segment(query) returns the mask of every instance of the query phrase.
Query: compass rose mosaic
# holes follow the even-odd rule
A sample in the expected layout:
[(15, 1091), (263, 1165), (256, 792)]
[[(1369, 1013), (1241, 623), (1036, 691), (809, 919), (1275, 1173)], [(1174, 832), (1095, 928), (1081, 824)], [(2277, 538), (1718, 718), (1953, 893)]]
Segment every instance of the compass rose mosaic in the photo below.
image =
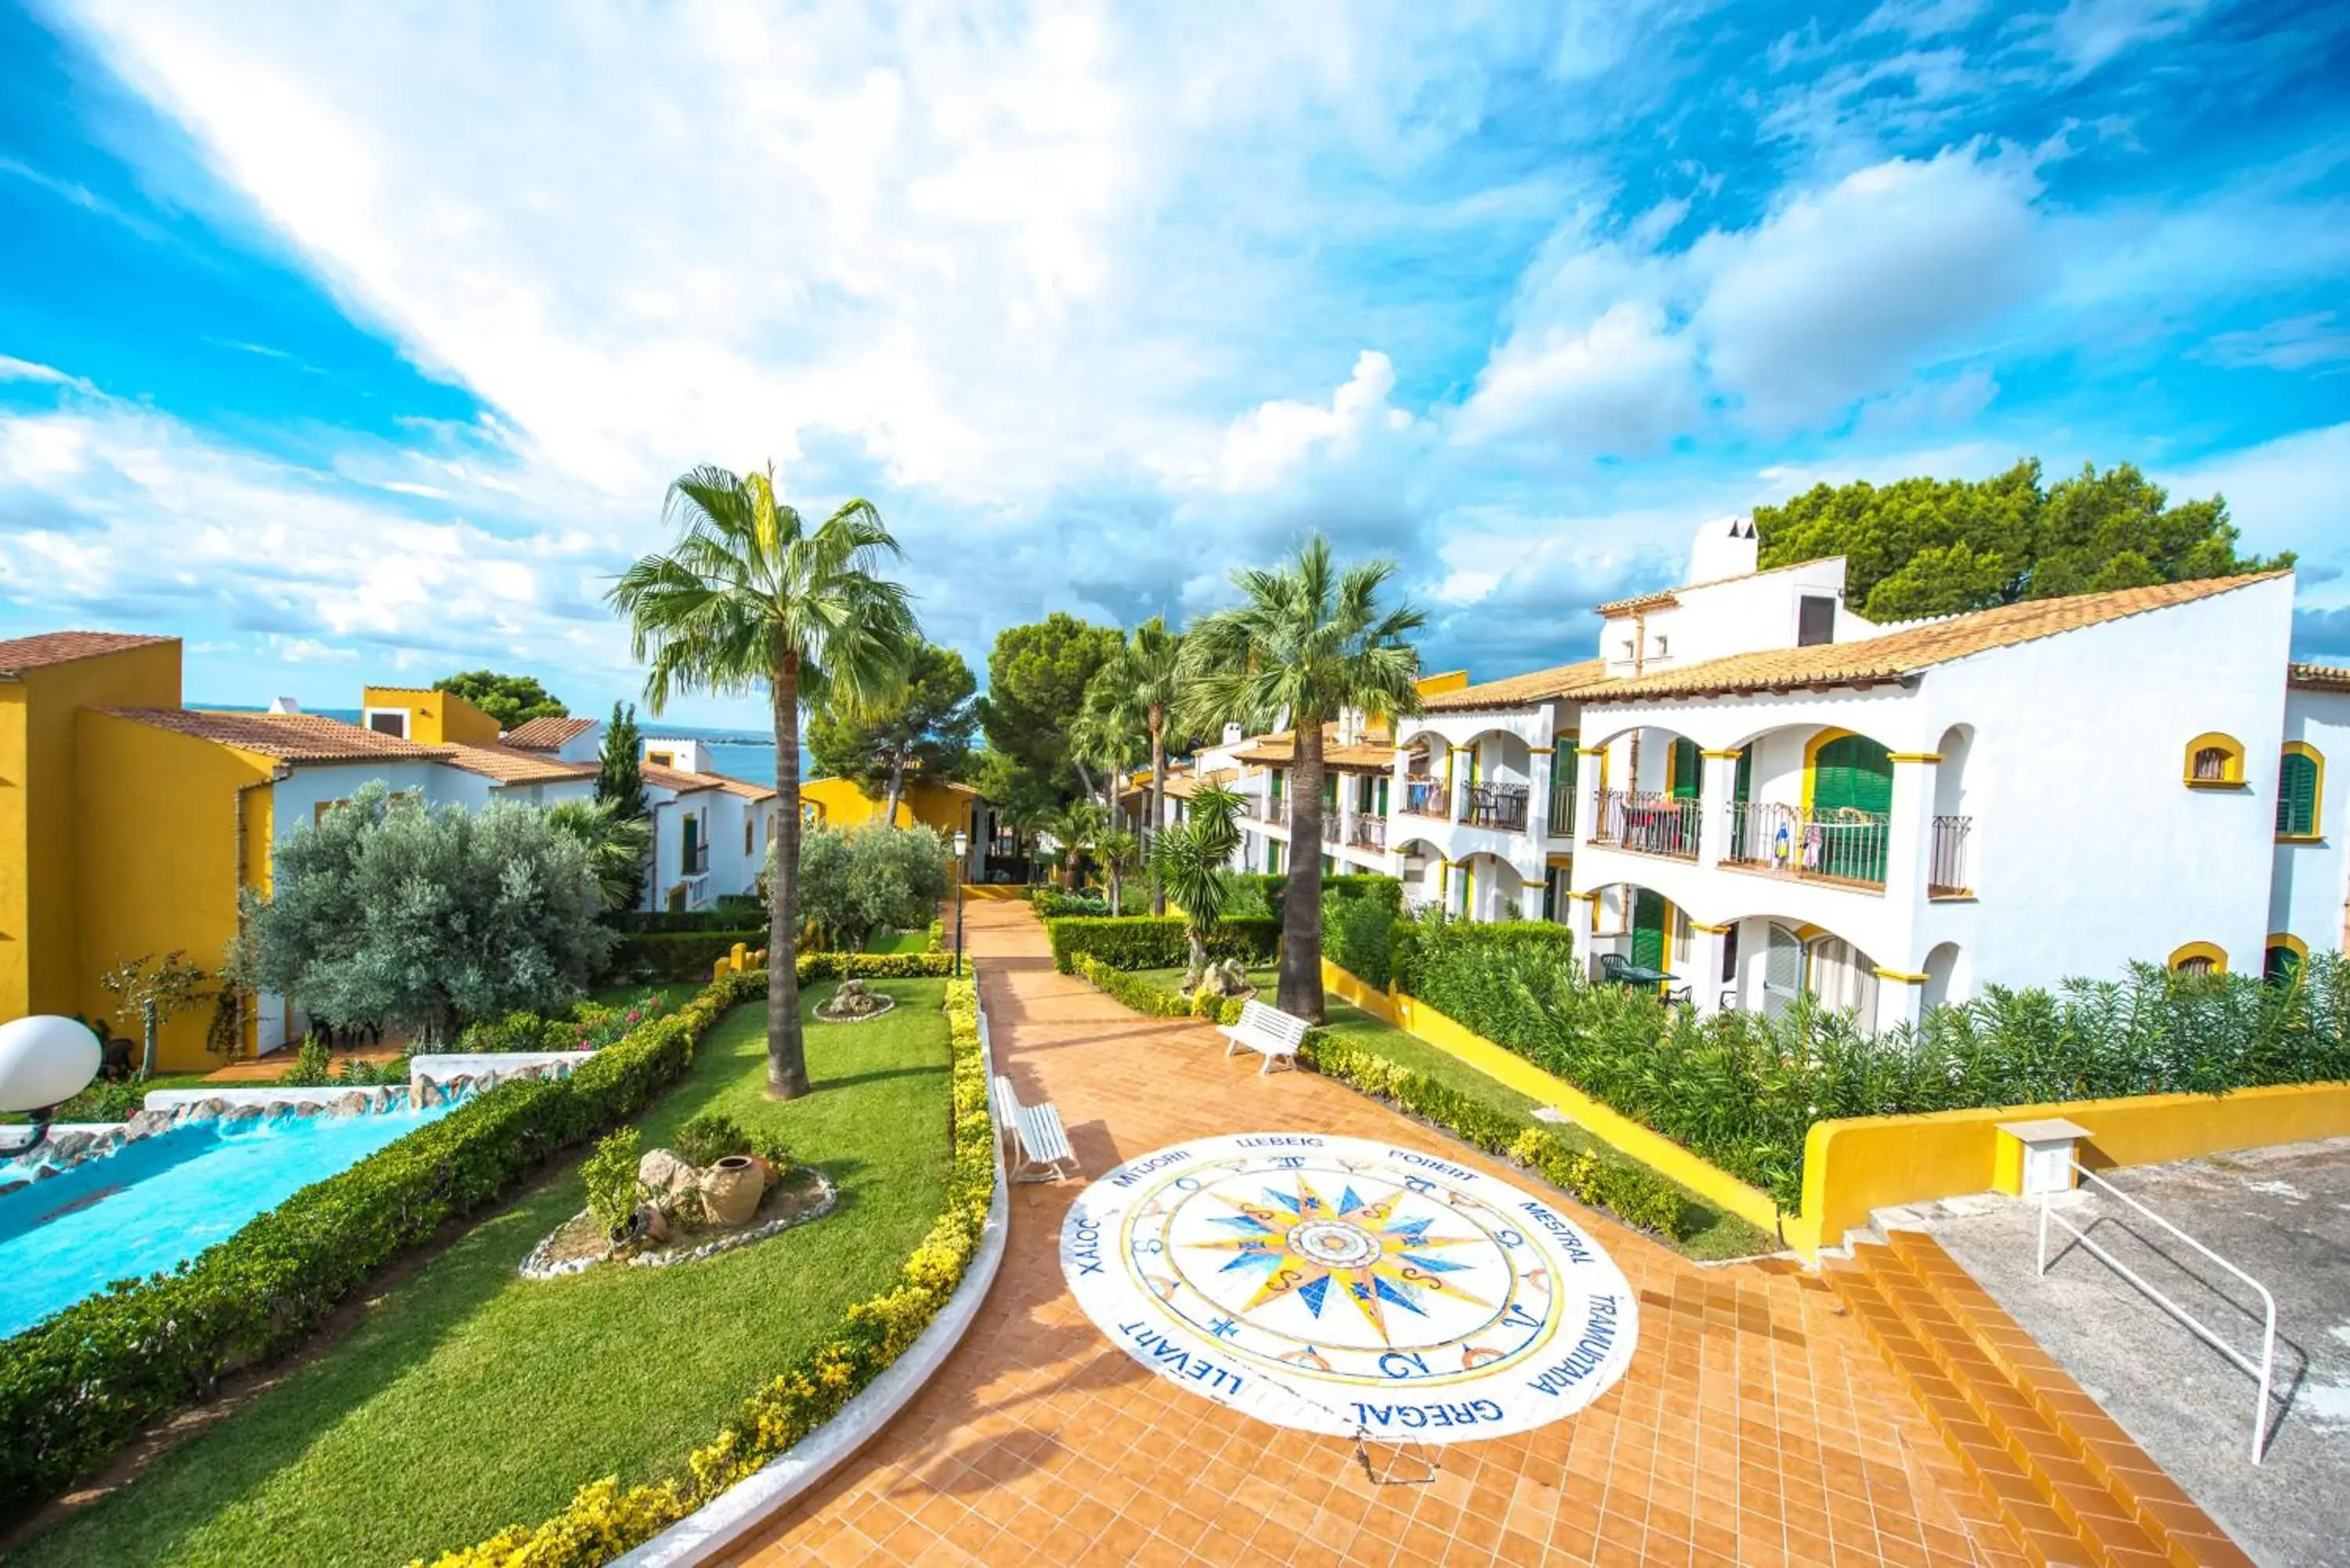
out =
[(1063, 1225), (1061, 1261), (1075, 1296), (1103, 1332), (1141, 1364), (1208, 1397), (1278, 1424), (1347, 1437), (1364, 1431), (1430, 1441), (1468, 1440), (1523, 1431), (1580, 1410), (1612, 1385), (1629, 1363), (1637, 1337), (1637, 1308), (1624, 1276), (1595, 1241), (1565, 1214), (1514, 1186), (1434, 1155), (1378, 1142), (1316, 1135), (1261, 1133), (1198, 1140), (1135, 1158), (1086, 1189)]

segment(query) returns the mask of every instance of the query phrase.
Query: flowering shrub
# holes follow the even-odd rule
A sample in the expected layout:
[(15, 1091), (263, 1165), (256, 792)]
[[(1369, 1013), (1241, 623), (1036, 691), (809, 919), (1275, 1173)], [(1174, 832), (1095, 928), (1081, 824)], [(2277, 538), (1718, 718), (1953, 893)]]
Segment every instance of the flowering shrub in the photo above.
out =
[(979, 1044), (975, 982), (966, 979), (949, 983), (946, 1007), (952, 1056), (953, 1150), (945, 1208), (889, 1291), (850, 1308), (834, 1335), (754, 1392), (712, 1442), (690, 1456), (685, 1475), (622, 1490), (616, 1476), (582, 1487), (566, 1510), (536, 1526), (515, 1525), (476, 1545), (444, 1553), (433, 1568), (593, 1568), (623, 1553), (706, 1503), (822, 1426), (910, 1346), (951, 1297), (975, 1251), (995, 1189), (994, 1132), (987, 1098), (986, 1069)]
[(495, 1201), (551, 1155), (632, 1116), (686, 1069), (700, 1041), (732, 1005), (764, 992), (764, 976), (755, 972), (715, 981), (674, 1013), (646, 1023), (565, 1078), (517, 1080), (488, 1091), (256, 1218), (172, 1273), (118, 1283), (0, 1344), (0, 1524), (16, 1522), (153, 1422), (209, 1391), (224, 1374), (269, 1359), (300, 1342), (326, 1314), (403, 1250), (430, 1240), (443, 1223)]
[(471, 1053), (600, 1050), (617, 1042), (638, 1025), (661, 1016), (671, 1009), (658, 990), (649, 989), (629, 1002), (618, 1004), (583, 1001), (548, 1014), (522, 1011), (469, 1025), (460, 1039), (458, 1050)]

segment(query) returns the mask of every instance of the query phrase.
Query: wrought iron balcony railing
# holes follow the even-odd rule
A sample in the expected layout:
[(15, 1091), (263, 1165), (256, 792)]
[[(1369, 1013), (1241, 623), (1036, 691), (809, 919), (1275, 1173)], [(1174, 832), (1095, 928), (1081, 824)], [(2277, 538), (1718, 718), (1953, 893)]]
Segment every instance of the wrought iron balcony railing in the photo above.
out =
[(1355, 817), (1347, 842), (1356, 846), (1375, 851), (1384, 852), (1387, 846), (1387, 825), (1384, 818), (1366, 814)]
[(1701, 810), (1698, 799), (1648, 792), (1608, 791), (1600, 796), (1600, 817), (1594, 838), (1615, 847), (1686, 860), (1697, 859)]
[(1444, 781), (1426, 776), (1410, 776), (1406, 779), (1402, 811), (1409, 815), (1444, 819), (1450, 816)]
[(1526, 829), (1530, 793), (1527, 785), (1498, 784), (1470, 784), (1464, 791), (1460, 819), (1463, 824), (1509, 832), (1523, 832)]
[(1928, 888), (1929, 898), (1971, 898), (1972, 894), (1969, 853), (1972, 817), (1966, 815), (1939, 815), (1933, 819)]
[(1889, 827), (1888, 815), (1843, 807), (1819, 813), (1783, 804), (1744, 802), (1731, 805), (1730, 842), (1724, 863), (1798, 878), (1840, 882), (1881, 888), (1885, 881)]
[(1548, 796), (1549, 811), (1547, 835), (1551, 838), (1572, 839), (1575, 832), (1575, 799), (1577, 792), (1572, 780), (1554, 780)]

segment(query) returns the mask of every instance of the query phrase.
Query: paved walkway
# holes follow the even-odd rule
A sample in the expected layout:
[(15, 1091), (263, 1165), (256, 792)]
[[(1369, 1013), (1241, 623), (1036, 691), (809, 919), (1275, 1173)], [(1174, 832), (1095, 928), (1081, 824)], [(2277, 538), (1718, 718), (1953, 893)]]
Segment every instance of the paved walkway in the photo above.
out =
[[(936, 1379), (898, 1421), (800, 1507), (771, 1522), (734, 1560), (744, 1563), (2020, 1563), (2013, 1544), (1854, 1323), (1818, 1282), (1778, 1263), (1703, 1269), (1594, 1213), (1583, 1217), (1640, 1294), (1640, 1345), (1626, 1378), (1581, 1415), (1520, 1437), (1445, 1447), (1432, 1484), (1374, 1486), (1353, 1460), (1351, 1445), (1244, 1417), (1147, 1372), (1107, 1342), (1068, 1296), (1056, 1257), (1060, 1221), (1083, 1183), (1014, 1188), (1009, 1252), (978, 1323)], [(1304, 1130), (1396, 1140), (1499, 1173), (1502, 1168), (1347, 1089), (1305, 1072), (1263, 1077), (1203, 1025), (1142, 1019), (1050, 965), (1040, 925), (1023, 904), (967, 905), (996, 1052), (1025, 1098), (1055, 1101), (1088, 1173), (1187, 1138), (1254, 1130)]]

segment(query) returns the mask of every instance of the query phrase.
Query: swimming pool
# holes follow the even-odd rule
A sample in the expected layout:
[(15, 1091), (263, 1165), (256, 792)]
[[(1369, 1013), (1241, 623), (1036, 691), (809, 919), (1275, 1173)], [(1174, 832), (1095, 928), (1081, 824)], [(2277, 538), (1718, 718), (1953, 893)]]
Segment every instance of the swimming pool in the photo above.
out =
[(116, 1281), (169, 1270), (239, 1230), (252, 1218), (448, 1112), (447, 1105), (425, 1109), (301, 1117), (286, 1113), (234, 1123), (202, 1119), (132, 1143), (47, 1179), (0, 1196), (0, 1335), (13, 1334)]

